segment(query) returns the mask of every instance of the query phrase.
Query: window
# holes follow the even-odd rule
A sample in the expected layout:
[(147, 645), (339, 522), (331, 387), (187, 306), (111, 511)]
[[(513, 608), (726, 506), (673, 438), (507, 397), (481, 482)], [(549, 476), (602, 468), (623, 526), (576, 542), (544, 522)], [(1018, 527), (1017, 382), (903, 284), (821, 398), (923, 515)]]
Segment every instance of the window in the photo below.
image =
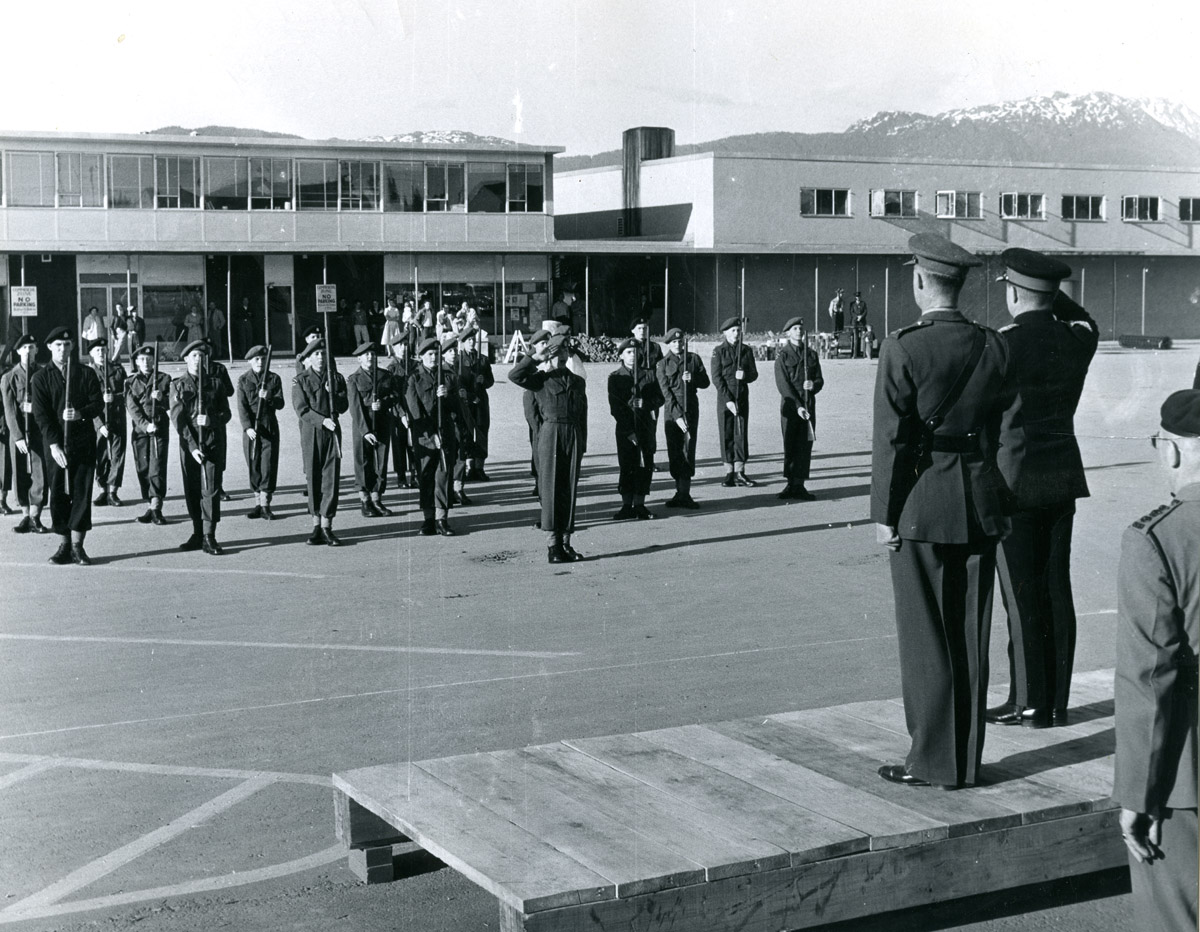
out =
[(75, 153), (57, 153), (57, 167), (58, 207), (103, 207), (103, 184), (102, 157), (98, 155)]
[(1183, 222), (1200, 222), (1200, 197), (1179, 197), (1179, 220)]
[(1005, 219), (1027, 219), (1044, 220), (1044, 195), (1031, 193), (1003, 193), (1001, 197), (1001, 217)]
[(872, 190), (870, 194), (871, 202), (871, 215), (877, 217), (918, 217), (918, 195), (916, 191), (910, 190)]
[(425, 187), (426, 191), (425, 204), (426, 211), (465, 211), (465, 184), (463, 163), (425, 162)]
[(846, 189), (800, 188), (800, 212), (802, 216), (830, 217), (835, 216), (847, 217), (851, 215), (850, 210), (850, 191)]
[(292, 198), (292, 164), (290, 159), (252, 158), (249, 160), (250, 184), (250, 209), (255, 210), (287, 210), (291, 208)]
[(1122, 217), (1123, 221), (1146, 222), (1157, 222), (1160, 218), (1160, 198), (1156, 196), (1125, 196), (1122, 200)]
[(212, 157), (204, 159), (205, 183), (205, 208), (213, 210), (247, 210), (249, 190), (247, 158), (230, 158)]
[(544, 212), (544, 202), (543, 167), (538, 164), (515, 164), (509, 166), (509, 179), (508, 208), (510, 212)]
[(506, 179), (506, 165), (502, 162), (470, 162), (468, 168), (468, 212), (505, 213), (507, 208)]
[(198, 158), (182, 157), (160, 157), (155, 157), (156, 193), (156, 206), (161, 209), (196, 208), (200, 206), (199, 196), (200, 190), (200, 164)]
[(420, 212), (424, 210), (424, 164), (420, 162), (388, 162), (383, 164), (385, 199), (383, 208), (387, 211)]
[(338, 202), (338, 162), (334, 160), (302, 160), (297, 162), (298, 206), (299, 210), (337, 210)]
[(938, 191), (936, 197), (936, 217), (941, 218), (966, 219), (982, 219), (982, 194), (978, 192), (952, 191)]
[(1080, 221), (1103, 221), (1105, 217), (1105, 197), (1099, 196), (1063, 195), (1062, 200), (1062, 216), (1063, 220)]
[(55, 165), (53, 152), (11, 152), (9, 156), (9, 189), (7, 202), (9, 206), (55, 207)]
[(153, 159), (149, 156), (129, 156), (115, 155), (109, 157), (109, 208), (152, 209), (154, 201)]
[(338, 162), (341, 187), (340, 209), (348, 211), (373, 211), (379, 208), (379, 163), (371, 161), (343, 161)]

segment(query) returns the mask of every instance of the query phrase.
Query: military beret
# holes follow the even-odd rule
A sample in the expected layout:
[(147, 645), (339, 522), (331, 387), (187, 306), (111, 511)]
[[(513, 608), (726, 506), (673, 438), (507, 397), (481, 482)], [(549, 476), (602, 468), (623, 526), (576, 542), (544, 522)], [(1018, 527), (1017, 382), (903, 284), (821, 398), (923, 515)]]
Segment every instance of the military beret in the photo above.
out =
[(552, 355), (555, 355), (561, 352), (566, 352), (570, 347), (570, 338), (566, 335), (558, 334), (549, 338), (547, 343), (546, 352)]
[(782, 330), (785, 332), (797, 326), (804, 327), (804, 321), (802, 317), (797, 316), (789, 319), (783, 324)]
[(417, 351), (418, 355), (422, 355), (432, 350), (439, 350), (440, 346), (438, 339), (435, 337), (428, 337), (421, 342)]
[(26, 333), (19, 337), (14, 346), (14, 350), (18, 350), (27, 345), (32, 345), (36, 344), (35, 338), (30, 334)]
[(189, 355), (194, 351), (199, 351), (207, 355), (211, 351), (207, 341), (202, 339), (193, 341), (186, 345), (182, 352), (181, 356), (185, 357)]
[(440, 350), (442, 354), (444, 354), (452, 350), (458, 351), (457, 350), (459, 339), (457, 334), (452, 334), (441, 342)]
[(1194, 389), (1175, 391), (1164, 402), (1161, 407), (1161, 428), (1179, 436), (1200, 437), (1200, 390)]
[(982, 265), (982, 261), (966, 250), (942, 236), (935, 234), (923, 233), (912, 236), (908, 242), (909, 251), (913, 254), (913, 259), (904, 264), (916, 264), (936, 274), (958, 277), (965, 277), (967, 269)]
[(382, 348), (378, 344), (373, 341), (367, 341), (362, 343), (354, 350), (352, 355), (357, 356), (362, 356), (368, 353), (373, 353), (379, 356), (382, 352)]
[(245, 360), (249, 361), (260, 356), (265, 356), (267, 352), (267, 347), (263, 345), (254, 345), (245, 355)]
[(1060, 282), (1070, 276), (1072, 271), (1069, 265), (1059, 260), (1029, 249), (1013, 247), (1002, 251), (1001, 259), (1006, 267), (1006, 272), (995, 280), (1004, 281), (1037, 292), (1053, 293), (1059, 289)]
[(531, 345), (549, 340), (551, 335), (544, 329), (540, 329), (532, 334), (529, 340), (529, 344)]
[(322, 328), (318, 325), (312, 325), (305, 329), (302, 334), (302, 339), (308, 342), (312, 338), (320, 338), (322, 335)]
[(679, 328), (672, 328), (663, 336), (663, 342), (668, 344), (683, 337), (683, 331)]
[(472, 325), (460, 331), (457, 333), (457, 342), (460, 343), (477, 338), (479, 332), (477, 327)]
[(107, 338), (97, 338), (87, 341), (86, 346), (86, 351), (90, 353), (94, 349), (107, 347)]
[(630, 329), (635, 328), (640, 325), (648, 325), (648, 320), (644, 316), (640, 316), (633, 319), (630, 323)]
[(142, 356), (151, 356), (155, 354), (154, 344), (147, 343), (142, 345), (134, 352), (133, 357), (135, 359)]
[(48, 346), (52, 343), (62, 341), (73, 342), (73, 337), (71, 331), (65, 327), (60, 327), (50, 331), (50, 332), (45, 338), (44, 343)]
[(302, 361), (307, 359), (317, 352), (323, 352), (325, 348), (324, 341), (319, 338), (306, 346), (299, 354), (298, 359)]
[(629, 338), (631, 339), (626, 339), (620, 342), (617, 348), (618, 353), (622, 353), (629, 349), (636, 349), (641, 345), (639, 340)]
[(407, 343), (407, 335), (403, 333), (399, 333), (391, 340), (389, 345), (394, 346), (401, 344)]
[(743, 324), (741, 318), (737, 317), (730, 317), (723, 320), (719, 326), (720, 331), (724, 332), (735, 327), (739, 327)]

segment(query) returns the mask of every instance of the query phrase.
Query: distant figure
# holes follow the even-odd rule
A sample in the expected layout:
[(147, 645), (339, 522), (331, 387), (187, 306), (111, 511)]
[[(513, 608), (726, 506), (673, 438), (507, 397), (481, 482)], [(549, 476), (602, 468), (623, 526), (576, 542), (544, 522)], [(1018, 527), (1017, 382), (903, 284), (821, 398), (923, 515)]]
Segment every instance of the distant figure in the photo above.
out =
[(97, 307), (91, 306), (82, 323), (81, 338), (85, 344), (90, 341), (105, 338), (107, 334), (107, 329), (102, 316), (99, 312)]
[(367, 313), (361, 302), (355, 302), (352, 313), (353, 336), (356, 347), (371, 342), (369, 334)]
[(834, 333), (838, 333), (844, 329), (844, 318), (843, 289), (838, 289), (829, 304), (828, 311), (831, 321), (831, 325)]
[(390, 296), (387, 300), (387, 305), (383, 312), (384, 321), (381, 340), (382, 345), (389, 354), (394, 355), (393, 343), (399, 339), (402, 333), (401, 312), (397, 307), (395, 298)]
[(869, 358), (869, 353), (864, 345), (864, 336), (867, 324), (867, 304), (862, 298), (862, 291), (856, 291), (854, 299), (850, 306), (853, 335), (852, 358)]

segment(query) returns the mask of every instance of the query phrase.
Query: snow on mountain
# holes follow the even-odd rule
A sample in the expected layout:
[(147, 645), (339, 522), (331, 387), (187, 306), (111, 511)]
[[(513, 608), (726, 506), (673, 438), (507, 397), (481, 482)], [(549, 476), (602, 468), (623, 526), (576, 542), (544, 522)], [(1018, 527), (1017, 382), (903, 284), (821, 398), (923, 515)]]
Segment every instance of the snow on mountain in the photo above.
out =
[(514, 141), (493, 136), (484, 136), (461, 130), (425, 130), (393, 135), (378, 135), (363, 137), (358, 141), (438, 147), (443, 146), (491, 148), (511, 148), (516, 145)]

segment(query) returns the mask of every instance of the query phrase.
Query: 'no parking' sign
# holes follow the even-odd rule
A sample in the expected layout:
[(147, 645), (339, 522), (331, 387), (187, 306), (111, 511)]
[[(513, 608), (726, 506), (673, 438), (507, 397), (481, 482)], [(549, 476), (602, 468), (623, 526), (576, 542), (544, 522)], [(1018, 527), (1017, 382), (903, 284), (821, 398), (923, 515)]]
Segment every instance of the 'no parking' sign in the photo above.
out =
[(11, 317), (37, 317), (37, 286), (12, 286), (11, 291)]

